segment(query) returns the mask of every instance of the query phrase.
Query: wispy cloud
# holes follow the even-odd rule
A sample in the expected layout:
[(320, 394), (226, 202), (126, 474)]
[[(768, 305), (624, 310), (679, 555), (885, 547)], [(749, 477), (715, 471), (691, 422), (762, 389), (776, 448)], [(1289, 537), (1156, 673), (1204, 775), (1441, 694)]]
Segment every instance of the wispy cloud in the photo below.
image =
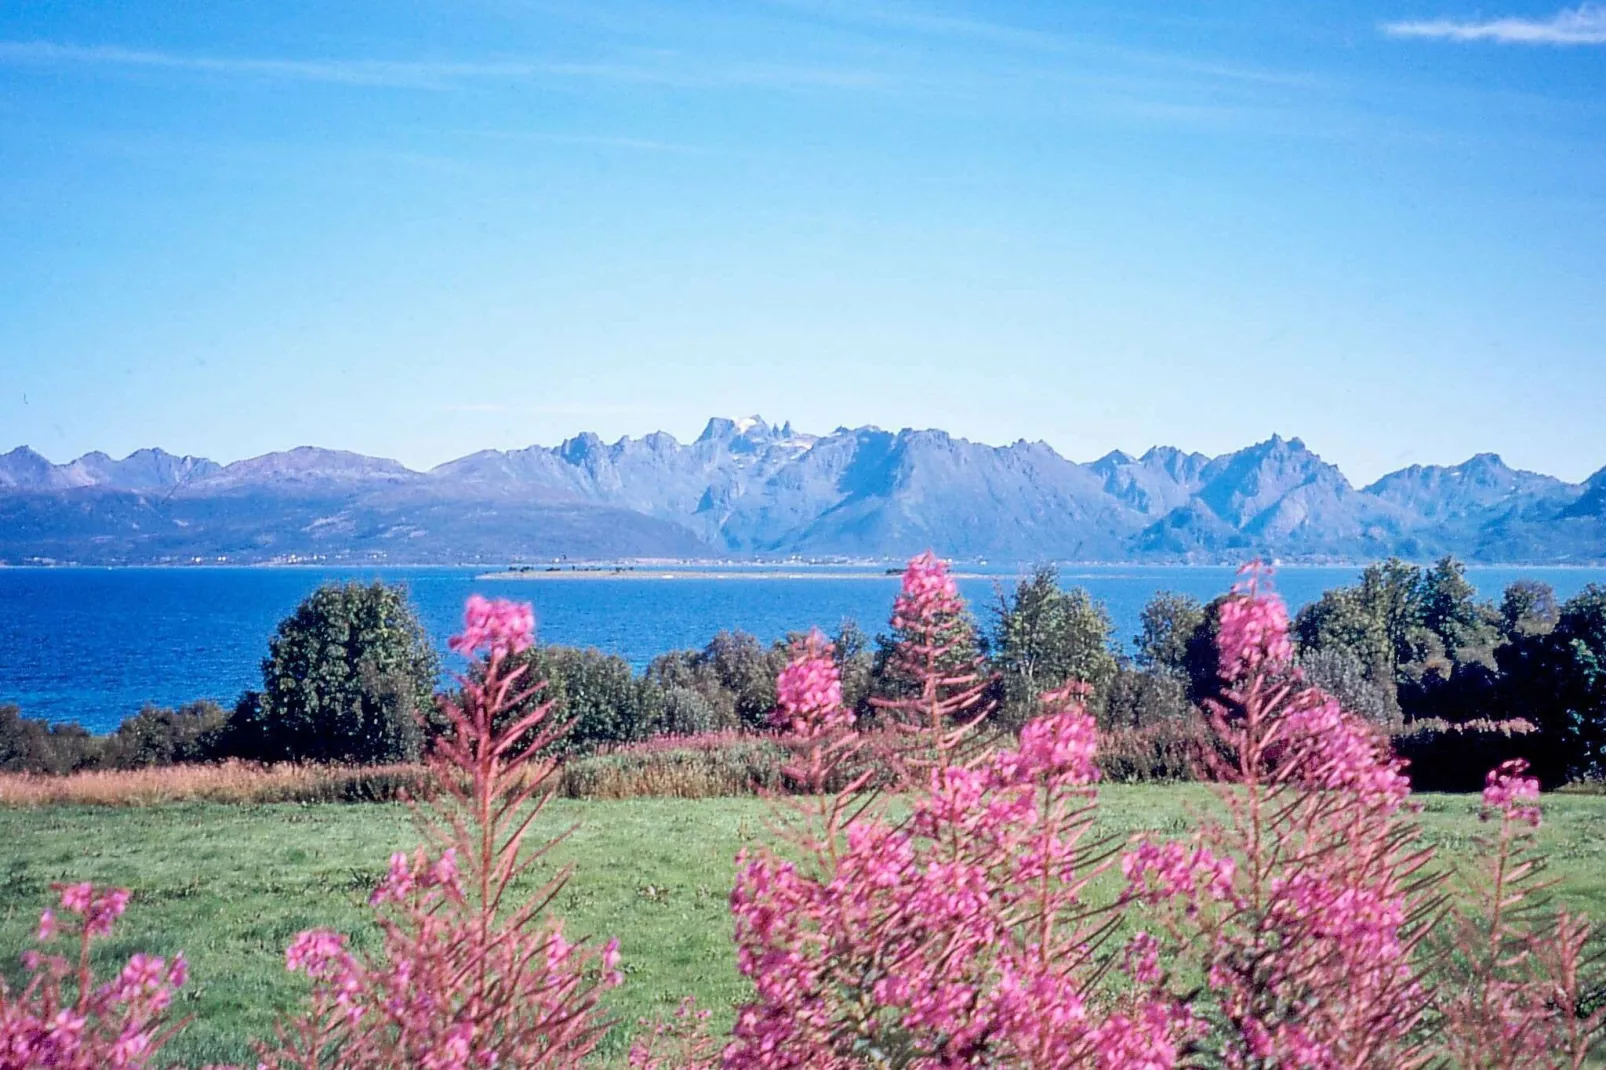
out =
[(1511, 17), (1488, 20), (1468, 20), (1444, 19), (1390, 22), (1383, 25), (1383, 30), (1391, 36), (1440, 39), (1464, 42), (1485, 41), (1512, 44), (1557, 45), (1606, 45), (1606, 4), (1584, 4), (1576, 8), (1563, 10), (1548, 18), (1534, 19)]
[(252, 77), (365, 86), (441, 90), (469, 81), (524, 80), (543, 78), (591, 79), (695, 87), (736, 86), (786, 88), (865, 89), (886, 87), (892, 80), (878, 71), (784, 64), (711, 64), (688, 56), (658, 55), (649, 62), (572, 62), (512, 59), (466, 61), (220, 57), (101, 45), (87, 46), (44, 41), (0, 41), (0, 65), (76, 65), (163, 69), (224, 76)]

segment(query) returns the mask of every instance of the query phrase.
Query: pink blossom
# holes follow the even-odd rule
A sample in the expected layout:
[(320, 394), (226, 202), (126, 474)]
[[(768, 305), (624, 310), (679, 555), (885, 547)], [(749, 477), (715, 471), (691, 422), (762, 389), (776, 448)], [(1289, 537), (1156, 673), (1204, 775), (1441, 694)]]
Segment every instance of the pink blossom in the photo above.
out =
[(57, 925), (54, 912), (46, 908), (41, 914), (36, 934), (36, 940), (41, 943), (49, 942), (56, 935)]
[(832, 646), (818, 629), (812, 629), (804, 639), (794, 644), (790, 661), (776, 678), (777, 706), (770, 716), (771, 723), (798, 736), (807, 738), (851, 725), (853, 714), (843, 707), (839, 670), (834, 659)]
[(93, 935), (103, 935), (110, 932), (116, 919), (122, 915), (131, 896), (127, 889), (109, 889), (92, 901), (86, 914), (86, 926)]
[(479, 595), (471, 595), (466, 604), (463, 632), (448, 639), (448, 648), (469, 658), (483, 649), (498, 657), (528, 649), (533, 644), (534, 624), (533, 609), (529, 603), (515, 603), (506, 599), (489, 600)]
[(1537, 803), (1540, 796), (1540, 787), (1537, 778), (1525, 775), (1529, 764), (1523, 759), (1514, 759), (1504, 762), (1488, 773), (1482, 795), (1483, 805), (1487, 811), (1499, 813), (1521, 823), (1536, 827), (1540, 824), (1541, 816)]
[(1293, 654), (1292, 645), (1288, 638), (1289, 620), (1285, 604), (1273, 593), (1263, 593), (1263, 588), (1269, 588), (1269, 570), (1255, 562), (1240, 569), (1240, 576), (1248, 577), (1234, 587), (1234, 595), (1222, 604), (1219, 611), (1219, 673), (1225, 680), (1235, 680), (1264, 666), (1277, 667), (1290, 663)]
[(963, 612), (963, 604), (947, 564), (928, 550), (909, 561), (903, 576), (901, 590), (895, 602), (892, 623), (895, 628), (918, 628), (922, 622), (945, 616), (957, 616)]
[(60, 901), (62, 908), (77, 914), (83, 914), (89, 910), (94, 894), (93, 886), (87, 882), (60, 886)]

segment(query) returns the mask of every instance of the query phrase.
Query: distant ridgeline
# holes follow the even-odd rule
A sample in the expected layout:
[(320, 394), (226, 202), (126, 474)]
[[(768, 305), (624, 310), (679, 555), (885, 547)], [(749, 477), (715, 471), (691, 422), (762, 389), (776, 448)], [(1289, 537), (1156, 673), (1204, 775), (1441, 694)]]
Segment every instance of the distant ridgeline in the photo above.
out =
[(225, 465), (147, 448), (119, 461), (97, 452), (57, 466), (24, 446), (0, 456), (0, 564), (97, 564), (319, 562), (422, 564), (776, 555), (903, 557), (929, 546), (958, 559), (1235, 563), (1256, 554), (1303, 561), (1358, 561), (1396, 555), (1423, 561), (1448, 552), (1472, 562), (1543, 564), (1606, 563), (1606, 467), (1580, 485), (1509, 467), (1489, 453), (1454, 466), (1411, 466), (1359, 489), (1297, 439), (1278, 437), (1216, 458), (1159, 446), (1136, 458), (1117, 451), (1086, 465), (1069, 461), (1042, 442), (993, 447), (930, 430), (840, 429), (820, 437), (750, 419), (714, 419), (690, 445), (661, 432), (608, 444), (589, 432), (550, 448), (478, 452), (424, 472), (353, 453), (305, 447)]

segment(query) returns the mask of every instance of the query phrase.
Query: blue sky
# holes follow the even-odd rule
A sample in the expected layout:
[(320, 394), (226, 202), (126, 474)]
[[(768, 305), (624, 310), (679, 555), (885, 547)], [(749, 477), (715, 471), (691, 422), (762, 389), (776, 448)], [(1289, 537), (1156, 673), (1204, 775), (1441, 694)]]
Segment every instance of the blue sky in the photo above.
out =
[(1606, 463), (1606, 8), (1463, 0), (1062, 4), (786, 0), (728, 4), (442, 0), (191, 4), (46, 2), (0, 7), (0, 449), (26, 442), (59, 462), (96, 447), (118, 455), (146, 444), (228, 460), (305, 443), (360, 450), (423, 467), (478, 448), (552, 443), (574, 432), (696, 434), (709, 414), (759, 414), (815, 431), (843, 425), (936, 426), (989, 443), (1042, 438), (1075, 460), (1162, 443), (1219, 453), (1276, 432), (1299, 436), (1361, 483), (1407, 463), (1454, 463), (1479, 450), (1576, 480)]

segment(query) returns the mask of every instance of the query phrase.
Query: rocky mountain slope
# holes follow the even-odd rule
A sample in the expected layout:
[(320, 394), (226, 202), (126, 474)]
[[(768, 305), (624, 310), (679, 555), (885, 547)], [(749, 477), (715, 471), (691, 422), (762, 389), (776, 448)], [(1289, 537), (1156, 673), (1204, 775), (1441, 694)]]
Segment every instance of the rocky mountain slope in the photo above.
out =
[(1411, 466), (1359, 489), (1298, 439), (1272, 439), (1214, 458), (1159, 445), (1137, 458), (1117, 451), (1086, 464), (1069, 461), (1042, 442), (989, 447), (934, 430), (839, 429), (817, 437), (752, 419), (714, 419), (691, 444), (661, 432), (607, 443), (587, 432), (553, 447), (481, 451), (421, 473), (385, 459), (307, 446), (225, 465), (147, 448), (118, 461), (98, 452), (58, 465), (23, 446), (0, 456), (0, 562), (136, 563), (301, 560), (402, 563), (502, 563), (566, 558), (788, 556), (896, 558), (929, 546), (956, 558), (1231, 562), (1258, 553), (1292, 560), (1361, 560), (1389, 554), (1425, 559), (1449, 551), (1471, 561), (1606, 563), (1606, 468), (1581, 485), (1511, 468), (1489, 453), (1454, 466)]

